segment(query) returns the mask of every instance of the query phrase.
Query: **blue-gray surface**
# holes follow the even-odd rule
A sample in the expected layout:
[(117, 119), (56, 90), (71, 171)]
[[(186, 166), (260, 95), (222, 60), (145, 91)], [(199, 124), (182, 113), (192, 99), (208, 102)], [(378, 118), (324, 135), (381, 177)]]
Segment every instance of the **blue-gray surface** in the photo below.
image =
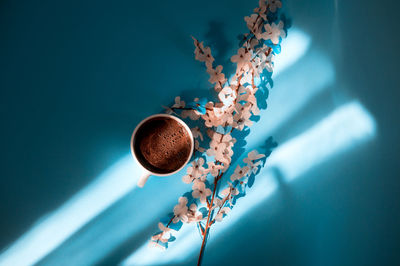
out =
[[(2, 151), (0, 187), (0, 248), (4, 250), (47, 214), (53, 212), (76, 193), (96, 179), (102, 172), (129, 152), (129, 137), (136, 123), (146, 116), (161, 111), (160, 106), (169, 104), (175, 95), (206, 95), (209, 87), (203, 66), (194, 60), (191, 34), (207, 42), (217, 53), (216, 59), (226, 62), (237, 47), (236, 35), (246, 31), (243, 17), (250, 14), (257, 1), (207, 0), (198, 2), (178, 1), (1, 1), (0, 6), (0, 102)], [(208, 246), (204, 260), (204, 264), (261, 265), (400, 265), (400, 259), (400, 179), (398, 158), (400, 154), (399, 91), (398, 63), (399, 59), (398, 12), (400, 6), (392, 1), (291, 1), (286, 2), (293, 26), (311, 38), (311, 45), (305, 57), (319, 50), (334, 67), (334, 81), (327, 84), (285, 121), (270, 132), (280, 144), (302, 133), (348, 99), (357, 99), (376, 120), (376, 138), (330, 158), (310, 169), (293, 183), (280, 182), (276, 192), (249, 212)], [(114, 265), (122, 262), (141, 246), (156, 229), (157, 220), (148, 220), (140, 233), (117, 232), (125, 237), (113, 240), (111, 249), (90, 249), (92, 243), (106, 241), (107, 232), (138, 222), (142, 212), (153, 212), (165, 197), (173, 198), (168, 206), (155, 211), (161, 215), (173, 206), (181, 192), (169, 192), (156, 187), (156, 181), (151, 181), (146, 191), (132, 191), (112, 205), (40, 260), (43, 265), (67, 264), (75, 257), (75, 263)], [(307, 82), (318, 78), (318, 61), (314, 65), (303, 58), (281, 73), (273, 90), (279, 90), (281, 83), (290, 83), (291, 73), (305, 73), (290, 85), (307, 93)], [(276, 103), (272, 92), (268, 102), (290, 110), (282, 96)], [(195, 264), (196, 254), (179, 262), (186, 264)], [(158, 195), (141, 202), (149, 192)]]

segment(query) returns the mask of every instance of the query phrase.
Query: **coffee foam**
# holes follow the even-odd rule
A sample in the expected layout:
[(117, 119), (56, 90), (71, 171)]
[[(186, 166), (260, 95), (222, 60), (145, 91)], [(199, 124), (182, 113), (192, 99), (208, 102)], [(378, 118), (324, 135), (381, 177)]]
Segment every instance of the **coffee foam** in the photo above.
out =
[(138, 150), (143, 157), (138, 159), (150, 170), (157, 173), (166, 173), (175, 171), (180, 168), (190, 155), (191, 143), (190, 137), (183, 126), (175, 120), (171, 118), (164, 118), (155, 118), (146, 122), (139, 128), (136, 141), (139, 149)]

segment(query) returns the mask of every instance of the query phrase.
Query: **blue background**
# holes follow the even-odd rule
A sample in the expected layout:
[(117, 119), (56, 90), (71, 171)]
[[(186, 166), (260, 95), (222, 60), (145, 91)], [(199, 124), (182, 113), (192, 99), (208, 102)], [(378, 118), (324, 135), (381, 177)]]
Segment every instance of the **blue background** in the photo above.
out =
[[(136, 124), (145, 117), (161, 111), (161, 106), (170, 104), (176, 95), (188, 96), (207, 95), (210, 86), (204, 67), (194, 59), (191, 34), (211, 45), (218, 60), (226, 65), (227, 72), (233, 69), (228, 60), (237, 48), (236, 35), (247, 31), (243, 18), (251, 13), (258, 1), (207, 0), (201, 1), (1, 1), (0, 6), (0, 101), (2, 153), (0, 187), (0, 249), (7, 248), (45, 214), (51, 213), (110, 166), (128, 153), (130, 135)], [(294, 28), (300, 29), (312, 39), (310, 50), (322, 51), (334, 66), (335, 80), (287, 121), (271, 133), (280, 144), (304, 131), (344, 99), (358, 99), (377, 122), (376, 138), (331, 158), (307, 172), (297, 182), (281, 185), (274, 195), (249, 212), (226, 233), (207, 247), (204, 263), (290, 265), (400, 265), (400, 231), (399, 128), (399, 91), (398, 64), (399, 58), (398, 11), (400, 6), (392, 1), (289, 1), (285, 4)], [(95, 256), (94, 263), (108, 265), (119, 264), (156, 230), (157, 220), (146, 220), (148, 227), (142, 234), (120, 242), (110, 251)], [(137, 192), (143, 195), (157, 191), (159, 197), (149, 197), (148, 201), (162, 201), (163, 197), (172, 197), (174, 203), (181, 193), (164, 194), (155, 188), (156, 181), (150, 181), (148, 190)], [(124, 201), (126, 211), (143, 203), (130, 194)], [(47, 263), (68, 259), (56, 257), (64, 251), (62, 246), (50, 256)], [(291, 72), (302, 71), (304, 67), (301, 60), (289, 68)], [(70, 238), (65, 248), (72, 257), (74, 250), (69, 248), (80, 233)], [(132, 223), (141, 218), (139, 211), (130, 214)], [(197, 254), (181, 262), (193, 264)], [(103, 230), (118, 226), (117, 218)], [(111, 208), (102, 214), (107, 217), (113, 214)], [(172, 205), (159, 211), (168, 212)], [(304, 80), (316, 79), (310, 74)], [(275, 101), (272, 92), (268, 102)], [(101, 241), (102, 235), (100, 231), (96, 241)], [(81, 256), (94, 256), (89, 251)], [(273, 90), (280, 90), (278, 81)], [(303, 86), (293, 81), (293, 87)], [(285, 71), (279, 77), (285, 80)], [(150, 207), (141, 211), (152, 212)]]

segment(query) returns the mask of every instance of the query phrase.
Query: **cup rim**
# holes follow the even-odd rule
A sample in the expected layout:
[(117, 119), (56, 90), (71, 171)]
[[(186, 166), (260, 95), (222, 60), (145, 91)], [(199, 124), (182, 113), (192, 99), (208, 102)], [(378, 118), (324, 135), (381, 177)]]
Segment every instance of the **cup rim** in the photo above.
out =
[[(168, 114), (154, 114), (143, 119), (135, 128), (131, 136), (130, 145), (131, 153), (133, 157), (140, 166), (146, 171), (152, 175), (157, 176), (167, 176), (172, 175), (178, 172), (184, 168), (190, 160), (192, 157), (194, 150), (194, 139), (193, 134), (191, 130), (187, 124), (181, 119), (175, 116)], [(190, 142), (191, 146), (190, 153), (188, 157), (181, 167), (176, 170), (172, 172), (166, 173), (156, 173), (146, 168), (138, 159), (135, 153), (134, 147), (133, 146), (134, 142), (134, 138), (138, 130), (141, 126), (142, 125), (149, 120), (158, 117), (164, 117), (173, 119), (183, 126), (189, 135), (190, 137)]]

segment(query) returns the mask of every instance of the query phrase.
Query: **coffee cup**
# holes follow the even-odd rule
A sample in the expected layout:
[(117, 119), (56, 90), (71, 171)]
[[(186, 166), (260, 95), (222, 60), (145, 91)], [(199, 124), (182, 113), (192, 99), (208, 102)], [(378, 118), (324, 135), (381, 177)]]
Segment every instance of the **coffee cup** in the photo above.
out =
[(193, 154), (194, 148), (194, 140), (193, 135), (189, 127), (180, 119), (172, 115), (166, 114), (157, 114), (148, 117), (141, 121), (136, 127), (132, 135), (130, 145), (132, 155), (144, 171), (137, 184), (139, 187), (143, 187), (150, 176), (168, 176), (179, 172), (190, 160)]

